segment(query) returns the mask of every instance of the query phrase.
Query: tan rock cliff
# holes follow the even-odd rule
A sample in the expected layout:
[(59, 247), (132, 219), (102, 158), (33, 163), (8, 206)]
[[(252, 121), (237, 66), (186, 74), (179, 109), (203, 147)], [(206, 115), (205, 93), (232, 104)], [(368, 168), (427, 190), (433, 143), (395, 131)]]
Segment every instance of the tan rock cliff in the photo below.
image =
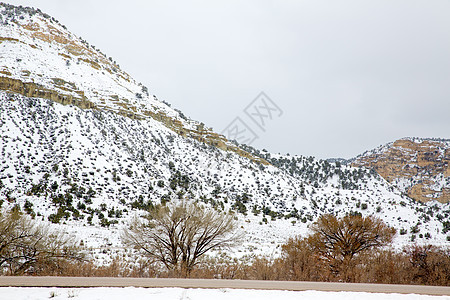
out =
[(422, 139), (423, 140), (407, 139), (396, 140), (387, 150), (376, 153), (372, 153), (358, 157), (353, 164), (355, 166), (361, 166), (374, 169), (384, 178), (388, 181), (395, 184), (412, 198), (419, 201), (426, 202), (434, 200), (444, 203), (450, 202), (450, 148), (448, 143), (439, 141)]

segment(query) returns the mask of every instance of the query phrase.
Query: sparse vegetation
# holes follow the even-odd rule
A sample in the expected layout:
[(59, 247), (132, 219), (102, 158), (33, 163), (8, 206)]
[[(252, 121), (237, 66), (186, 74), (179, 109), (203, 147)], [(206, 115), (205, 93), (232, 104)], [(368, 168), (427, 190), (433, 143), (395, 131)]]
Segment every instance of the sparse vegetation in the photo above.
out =
[[(0, 215), (3, 242), (23, 229), (27, 238), (13, 238), (17, 244), (0, 243), (0, 252), (5, 258), (0, 265), (0, 274), (163, 277), (178, 276), (255, 279), (309, 280), (433, 284), (449, 285), (448, 249), (414, 245), (450, 241), (450, 210), (447, 205), (419, 203), (408, 198), (408, 181), (403, 181), (398, 192), (394, 182), (381, 179), (374, 166), (356, 167), (354, 162), (341, 159), (324, 160), (298, 155), (277, 155), (228, 141), (203, 124), (192, 120), (166, 102), (150, 96), (147, 88), (122, 72), (115, 61), (84, 41), (66, 37), (65, 27), (40, 10), (1, 3), (0, 24), (10, 31), (25, 25), (33, 36), (26, 35), (0, 38), (0, 43), (13, 51), (5, 52), (5, 65), (1, 67), (3, 89), (0, 93), (0, 206), (13, 209)], [(203, 232), (221, 220), (225, 220), (223, 226), (242, 220), (242, 228), (256, 220), (258, 231), (267, 232), (280, 225), (290, 230), (313, 228), (312, 236), (291, 238), (283, 245), (280, 257), (248, 257), (233, 260), (223, 252), (212, 258), (200, 246)], [(66, 224), (80, 231), (89, 228), (103, 244), (88, 261), (78, 261), (65, 234), (50, 231), (41, 221), (50, 223), (50, 229)], [(148, 212), (147, 217), (136, 220), (125, 235), (129, 243), (148, 256), (137, 260), (135, 248), (119, 249), (98, 232), (116, 233), (131, 213), (142, 214)], [(411, 245), (402, 252), (379, 247), (390, 243), (389, 230), (376, 222), (373, 214), (399, 228), (402, 241)], [(446, 163), (449, 140), (433, 140), (446, 143), (446, 151), (428, 151), (423, 158), (427, 162), (439, 161), (439, 169)], [(45, 61), (40, 61), (39, 49), (52, 39), (52, 34), (59, 35), (53, 42), (64, 41), (58, 51), (45, 52)], [(43, 62), (55, 60), (52, 78), (48, 78)], [(253, 231), (252, 238), (275, 245), (269, 234), (261, 237)], [(186, 198), (199, 200), (193, 209), (186, 202), (180, 208), (176, 204)], [(153, 247), (165, 234), (172, 246)], [(414, 167), (425, 176), (431, 170), (409, 163), (403, 170)], [(105, 83), (108, 76), (124, 88), (117, 89)], [(326, 229), (325, 223), (341, 229), (342, 236)], [(450, 187), (450, 178), (443, 178), (437, 186)], [(428, 181), (409, 177), (411, 186)], [(112, 263), (99, 266), (105, 256), (114, 259)], [(51, 30), (39, 29), (43, 22), (49, 22)], [(33, 23), (36, 13), (42, 21)], [(244, 249), (253, 255), (253, 246)], [(383, 153), (375, 149), (374, 156)], [(348, 214), (346, 218), (331, 218)], [(365, 225), (366, 217), (373, 221)]]

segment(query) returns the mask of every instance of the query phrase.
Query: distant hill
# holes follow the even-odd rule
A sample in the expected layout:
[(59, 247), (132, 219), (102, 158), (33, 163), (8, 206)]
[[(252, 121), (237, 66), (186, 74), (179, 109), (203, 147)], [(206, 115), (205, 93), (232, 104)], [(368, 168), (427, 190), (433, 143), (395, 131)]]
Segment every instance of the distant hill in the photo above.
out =
[(373, 169), (389, 182), (393, 184), (413, 199), (423, 202), (435, 200), (444, 203), (450, 203), (450, 140), (446, 139), (418, 138), (404, 138), (369, 151), (355, 158), (351, 165), (358, 167), (364, 167)]

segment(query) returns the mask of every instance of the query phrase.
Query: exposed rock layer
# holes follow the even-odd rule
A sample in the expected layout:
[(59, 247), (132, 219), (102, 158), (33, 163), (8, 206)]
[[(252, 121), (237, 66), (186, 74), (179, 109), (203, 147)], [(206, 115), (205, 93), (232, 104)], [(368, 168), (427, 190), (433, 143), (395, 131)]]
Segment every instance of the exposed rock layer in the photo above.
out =
[[(66, 105), (74, 105), (84, 109), (99, 109), (94, 103), (86, 99), (83, 92), (78, 90), (70, 90), (67, 92), (74, 92), (80, 96), (76, 97), (70, 94), (65, 94), (52, 90), (31, 82), (22, 82), (21, 80), (0, 76), (0, 90), (20, 94), (24, 96), (48, 99)], [(166, 126), (182, 136), (188, 136), (205, 143), (226, 151), (231, 151), (235, 152), (241, 156), (248, 158), (256, 162), (264, 164), (268, 164), (265, 160), (258, 157), (255, 157), (238, 147), (230, 145), (227, 141), (224, 136), (218, 134), (200, 127), (196, 130), (192, 130), (184, 127), (181, 121), (169, 117), (162, 112), (156, 113), (146, 109), (143, 114), (161, 122)], [(135, 107), (124, 104), (123, 109), (116, 111), (107, 107), (102, 107), (102, 109), (112, 110), (120, 114), (131, 118), (142, 119), (143, 117), (135, 113), (136, 109)], [(62, 87), (64, 85), (74, 85), (54, 77), (54, 82)]]
[(362, 166), (375, 169), (378, 173), (388, 181), (394, 183), (398, 183), (403, 182), (403, 188), (410, 198), (423, 202), (434, 200), (444, 203), (450, 202), (450, 190), (449, 186), (450, 178), (450, 148), (447, 143), (439, 141), (427, 140), (402, 139), (396, 141), (384, 151), (378, 152), (372, 152), (367, 155), (363, 155), (357, 158), (353, 164), (355, 166)]

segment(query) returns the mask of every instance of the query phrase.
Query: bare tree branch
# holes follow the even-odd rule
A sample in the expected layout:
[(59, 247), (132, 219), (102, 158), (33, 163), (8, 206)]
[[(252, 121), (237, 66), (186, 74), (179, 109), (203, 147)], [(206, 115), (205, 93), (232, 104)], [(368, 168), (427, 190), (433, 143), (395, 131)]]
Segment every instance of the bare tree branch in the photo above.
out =
[(9, 274), (16, 275), (27, 273), (35, 273), (38, 265), (42, 266), (50, 264), (62, 259), (71, 259), (81, 260), (83, 256), (73, 242), (69, 239), (63, 233), (55, 231), (51, 232), (48, 227), (39, 224), (27, 216), (22, 215), (19, 211), (13, 210), (12, 211), (0, 213), (0, 271), (7, 269)]
[(339, 219), (332, 215), (323, 215), (318, 220), (311, 228), (313, 233), (307, 240), (308, 245), (324, 259), (328, 261), (333, 271), (339, 272), (338, 267), (346, 267), (355, 255), (367, 250), (383, 246), (389, 244), (392, 240), (395, 234), (395, 229), (388, 227), (384, 222), (377, 218), (371, 216), (365, 217), (348, 215), (341, 219)]
[(199, 258), (210, 250), (231, 246), (239, 238), (234, 232), (236, 226), (232, 216), (218, 213), (211, 209), (204, 208), (197, 204), (187, 202), (183, 202), (178, 205), (171, 204), (166, 206), (157, 206), (147, 214), (143, 220), (135, 218), (127, 229), (123, 231), (123, 238), (125, 242), (144, 252), (151, 258), (160, 262), (171, 271), (175, 271), (179, 275), (188, 276), (197, 263)]

